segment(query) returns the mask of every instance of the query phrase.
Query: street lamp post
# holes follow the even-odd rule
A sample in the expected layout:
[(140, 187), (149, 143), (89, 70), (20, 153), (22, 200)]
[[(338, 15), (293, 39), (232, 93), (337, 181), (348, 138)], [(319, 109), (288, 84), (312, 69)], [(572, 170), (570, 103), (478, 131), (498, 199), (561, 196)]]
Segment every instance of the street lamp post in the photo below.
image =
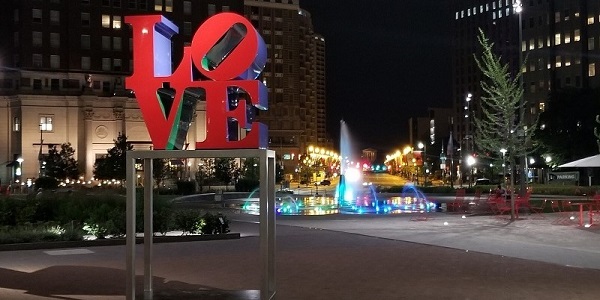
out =
[[(472, 93), (467, 93), (465, 100), (464, 113), (465, 123), (464, 121), (465, 127), (465, 134), (464, 138), (466, 147), (465, 148), (466, 152), (461, 150), (461, 156), (462, 158), (462, 154), (467, 155), (471, 155), (470, 138), (471, 138), (470, 133), (470, 114), (471, 116), (470, 109), (470, 104), (473, 97)], [(468, 157), (465, 157), (468, 165)], [(469, 180), (469, 187), (471, 184), (471, 180)]]
[(418, 144), (418, 148), (421, 149), (422, 149), (422, 161), (423, 167), (422, 165), (423, 170), (424, 180), (424, 185), (427, 186), (427, 159), (426, 148), (426, 144), (419, 142)]
[(467, 158), (467, 163), (470, 169), (469, 183), (469, 187), (472, 187), (473, 179), (473, 165), (474, 165), (476, 161), (474, 157), (471, 155), (470, 154)]
[(18, 157), (16, 160), (18, 163), (18, 165), (15, 171), (15, 175), (18, 176), (17, 180), (21, 181), (21, 179), (23, 172), (23, 165), (24, 159), (22, 157)]
[(500, 151), (502, 154), (503, 164), (502, 162), (503, 172), (503, 182), (506, 187), (506, 164), (505, 155), (507, 151), (507, 149), (503, 148), (501, 148)]
[[(518, 16), (518, 20), (519, 44), (517, 48), (518, 49), (519, 59), (518, 73), (519, 75), (519, 83), (521, 90), (523, 87), (523, 77), (521, 67), (523, 60), (523, 49), (522, 16), (523, 8), (521, 0), (515, 0), (513, 7), (514, 12), (516, 12)], [(527, 171), (526, 166), (527, 163), (525, 155), (522, 155), (519, 160), (520, 160), (520, 194), (524, 195), (526, 187), (527, 176), (526, 171)], [(519, 102), (519, 121), (525, 124), (524, 115), (524, 98), (522, 93)], [(525, 131), (522, 136), (525, 137)]]

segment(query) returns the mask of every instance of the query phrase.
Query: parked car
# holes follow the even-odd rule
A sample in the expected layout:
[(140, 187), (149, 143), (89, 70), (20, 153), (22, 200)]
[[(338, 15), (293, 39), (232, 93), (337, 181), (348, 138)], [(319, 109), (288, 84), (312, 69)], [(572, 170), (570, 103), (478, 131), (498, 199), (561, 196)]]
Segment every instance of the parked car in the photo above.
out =
[(476, 179), (475, 184), (475, 186), (486, 185), (490, 185), (492, 184), (490, 180), (491, 179), (483, 178), (478, 178), (480, 179)]
[(321, 184), (319, 185), (328, 186), (331, 184), (330, 180), (323, 180), (319, 183)]

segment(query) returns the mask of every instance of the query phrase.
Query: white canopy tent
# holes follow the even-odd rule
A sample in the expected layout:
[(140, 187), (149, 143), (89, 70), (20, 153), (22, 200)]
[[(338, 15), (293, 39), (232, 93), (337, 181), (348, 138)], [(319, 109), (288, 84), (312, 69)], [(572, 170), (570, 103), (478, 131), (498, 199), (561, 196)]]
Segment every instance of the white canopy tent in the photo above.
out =
[(564, 164), (557, 166), (561, 168), (574, 167), (600, 167), (600, 154), (596, 155), (584, 158)]

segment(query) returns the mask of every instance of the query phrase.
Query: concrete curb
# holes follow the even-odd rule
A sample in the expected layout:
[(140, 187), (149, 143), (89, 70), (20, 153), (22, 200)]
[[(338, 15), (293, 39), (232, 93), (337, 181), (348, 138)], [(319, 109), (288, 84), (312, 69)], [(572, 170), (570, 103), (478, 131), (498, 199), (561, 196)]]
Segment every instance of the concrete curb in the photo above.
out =
[[(117, 239), (104, 239), (85, 241), (66, 241), (52, 242), (30, 243), (4, 244), (0, 245), (0, 251), (38, 250), (43, 249), (71, 248), (108, 246), (125, 245), (126, 240), (122, 238)], [(223, 240), (240, 239), (240, 233), (226, 233), (228, 234), (206, 235), (171, 236), (154, 236), (153, 241), (155, 243), (191, 242), (198, 241)], [(136, 238), (136, 244), (143, 244), (143, 238)]]

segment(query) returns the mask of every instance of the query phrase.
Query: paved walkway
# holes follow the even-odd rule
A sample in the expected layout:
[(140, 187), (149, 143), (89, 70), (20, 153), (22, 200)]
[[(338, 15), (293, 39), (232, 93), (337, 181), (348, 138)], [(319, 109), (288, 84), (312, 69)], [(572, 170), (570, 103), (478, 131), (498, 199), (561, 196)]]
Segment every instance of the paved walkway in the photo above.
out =
[[(431, 213), (425, 221), (412, 221), (415, 215), (345, 215), (302, 217), (291, 216), (279, 217), (277, 221), (277, 300), (356, 299), (598, 299), (600, 295), (600, 231), (599, 227), (582, 228), (572, 225), (555, 225), (556, 214), (548, 214), (545, 219), (534, 219), (529, 216), (525, 219), (512, 222), (487, 216), (465, 217), (443, 213)], [(256, 299), (256, 290), (260, 285), (258, 229), (257, 217), (243, 214), (231, 214), (231, 230), (242, 234), (242, 238), (237, 240), (155, 244), (154, 273), (155, 291), (166, 299)], [(121, 246), (0, 252), (0, 299), (123, 299), (125, 284), (125, 248)], [(186, 293), (176, 291), (205, 291), (202, 297), (185, 297)], [(140, 254), (139, 274), (144, 273)], [(141, 275), (137, 287), (142, 288)], [(236, 293), (226, 291), (244, 290)]]

